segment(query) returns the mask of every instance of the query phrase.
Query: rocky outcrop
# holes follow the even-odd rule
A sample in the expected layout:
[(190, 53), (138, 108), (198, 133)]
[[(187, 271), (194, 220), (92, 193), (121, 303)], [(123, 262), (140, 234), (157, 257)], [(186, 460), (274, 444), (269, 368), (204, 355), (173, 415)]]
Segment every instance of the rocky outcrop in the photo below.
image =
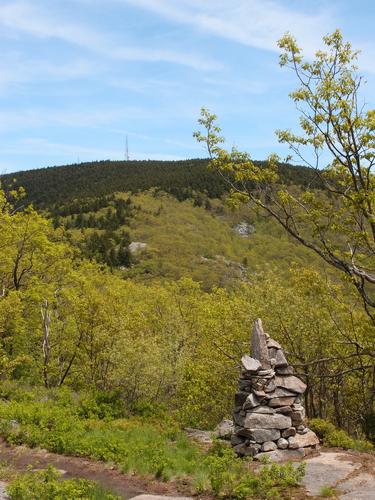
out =
[(317, 448), (319, 444), (319, 439), (305, 424), (305, 411), (301, 401), (301, 395), (306, 391), (306, 384), (293, 374), (293, 369), (288, 363), (284, 353), (279, 343), (269, 337), (263, 330), (261, 320), (255, 321), (251, 342), (251, 352), (252, 356), (244, 355), (241, 360), (241, 373), (239, 381), (239, 391), (235, 394), (234, 425), (234, 432), (231, 439), (232, 445), (239, 456), (262, 456), (267, 453), (277, 453), (286, 457), (288, 454), (300, 457)]

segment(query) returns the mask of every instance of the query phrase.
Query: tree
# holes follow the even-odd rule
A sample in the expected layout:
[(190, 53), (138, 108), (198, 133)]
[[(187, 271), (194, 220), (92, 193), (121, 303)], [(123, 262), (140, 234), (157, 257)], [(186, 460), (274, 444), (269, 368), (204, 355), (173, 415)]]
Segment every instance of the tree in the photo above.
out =
[[(199, 121), (206, 131), (193, 134), (198, 141), (206, 144), (211, 160), (211, 166), (230, 184), (233, 202), (248, 202), (273, 218), (294, 238), (320, 256), (325, 262), (342, 272), (355, 287), (370, 318), (375, 324), (375, 181), (374, 176), (375, 110), (366, 110), (360, 99), (360, 91), (363, 81), (355, 65), (357, 54), (338, 31), (323, 38), (326, 50), (316, 52), (314, 60), (306, 60), (293, 37), (288, 33), (278, 42), (282, 51), (279, 64), (292, 69), (300, 85), (290, 95), (300, 113), (300, 133), (295, 134), (288, 130), (280, 130), (276, 132), (280, 142), (288, 145), (293, 154), (289, 159), (301, 161), (314, 170), (316, 182), (305, 189), (287, 185), (281, 181), (279, 157), (271, 155), (266, 166), (253, 163), (249, 155), (234, 148), (228, 152), (222, 146), (224, 140), (220, 135), (221, 131), (216, 122), (217, 117), (203, 107)], [(328, 166), (321, 165), (322, 161), (328, 161)]]

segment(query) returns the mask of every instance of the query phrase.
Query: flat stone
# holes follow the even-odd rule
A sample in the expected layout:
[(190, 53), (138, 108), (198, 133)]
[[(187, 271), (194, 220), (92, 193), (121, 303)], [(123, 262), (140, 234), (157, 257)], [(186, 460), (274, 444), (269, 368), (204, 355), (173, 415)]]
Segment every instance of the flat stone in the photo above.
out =
[(279, 414), (275, 414), (271, 415), (258, 413), (248, 413), (246, 416), (244, 426), (249, 429), (259, 428), (266, 429), (278, 429), (282, 430), (291, 427), (291, 418), (287, 416)]
[(294, 396), (292, 397), (286, 397), (274, 398), (270, 399), (268, 403), (270, 407), (280, 407), (285, 406), (290, 407), (290, 406), (294, 401)]
[(289, 390), (285, 389), (281, 387), (276, 387), (274, 391), (272, 393), (268, 393), (267, 397), (270, 398), (274, 398), (285, 397), (290, 396), (288, 397), (293, 397), (293, 404), (296, 397), (296, 394)]
[(252, 410), (254, 414), (255, 413), (272, 414), (276, 413), (274, 409), (267, 406), (258, 406)]
[(309, 430), (306, 434), (300, 435), (302, 434), (297, 434), (294, 436), (288, 438), (289, 446), (290, 449), (304, 448), (305, 447), (319, 445), (319, 439), (313, 431)]
[(273, 377), (275, 374), (274, 370), (271, 367), (270, 369), (262, 370), (261, 370), (256, 374), (260, 377)]
[(271, 338), (268, 338), (266, 342), (268, 348), (282, 349), (281, 345), (276, 341)]
[(261, 399), (266, 397), (266, 393), (262, 390), (253, 390), (253, 394), (259, 398)]
[(292, 450), (288, 449), (284, 450), (279, 449), (269, 452), (265, 452), (257, 454), (254, 458), (259, 461), (262, 457), (267, 457), (272, 462), (282, 462), (292, 460), (301, 460), (305, 456), (305, 452), (303, 448), (301, 449)]
[(280, 437), (280, 431), (276, 429), (250, 429), (251, 437), (258, 443), (265, 443), (263, 442), (278, 440)]
[[(343, 480), (361, 467), (361, 463), (353, 463), (351, 457), (344, 453), (332, 452), (322, 452), (319, 456), (313, 457), (306, 460), (306, 471), (305, 476), (302, 482), (309, 494), (313, 496), (318, 496), (323, 486), (324, 487), (336, 487), (337, 483)], [(370, 500), (374, 499), (373, 490), (368, 490), (369, 495), (366, 499)], [(351, 498), (356, 500), (360, 498), (355, 496)]]
[(259, 371), (262, 367), (261, 363), (258, 360), (251, 357), (247, 355), (243, 355), (245, 356), (242, 356), (241, 361), (242, 366), (246, 371), (255, 372)]
[(269, 359), (267, 346), (266, 341), (267, 338), (264, 332), (261, 320), (257, 319), (254, 324), (252, 335), (251, 344), (251, 351), (252, 357), (258, 360), (261, 364), (263, 369), (268, 369), (271, 367)]
[(339, 495), (341, 500), (374, 500), (375, 496), (375, 476), (367, 472), (363, 472), (353, 477), (347, 479), (339, 484), (338, 488), (340, 492), (343, 491), (343, 494)]
[(291, 415), (293, 411), (291, 407), (289, 406), (284, 406), (276, 408), (276, 412), (279, 413), (290, 416)]
[(277, 446), (275, 442), (271, 441), (267, 441), (262, 444), (261, 451), (264, 452), (268, 452), (273, 451), (277, 449)]
[(276, 386), (281, 387), (296, 393), (301, 394), (305, 392), (307, 385), (303, 382), (297, 377), (293, 375), (289, 375), (291, 376), (276, 376), (275, 380)]
[(288, 440), (282, 437), (278, 439), (277, 443), (277, 447), (280, 449), (287, 449), (289, 445)]

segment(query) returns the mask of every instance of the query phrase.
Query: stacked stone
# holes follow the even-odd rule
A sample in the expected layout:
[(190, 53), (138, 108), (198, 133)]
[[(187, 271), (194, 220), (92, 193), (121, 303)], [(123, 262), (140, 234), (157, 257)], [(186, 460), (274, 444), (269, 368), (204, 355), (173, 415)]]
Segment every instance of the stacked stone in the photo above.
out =
[(318, 446), (319, 440), (313, 431), (307, 428), (304, 421), (305, 417), (305, 411), (301, 401), (301, 395), (306, 391), (306, 385), (293, 374), (293, 369), (288, 363), (280, 344), (273, 340), (263, 330), (261, 320), (255, 322), (252, 338), (251, 347), (252, 357), (244, 355), (241, 360), (241, 375), (239, 381), (239, 391), (235, 396), (234, 424), (235, 428), (231, 441), (236, 453), (241, 456), (255, 456), (262, 452), (271, 452), (277, 450), (285, 450), (285, 455), (293, 450), (298, 451), (298, 456), (303, 456)]

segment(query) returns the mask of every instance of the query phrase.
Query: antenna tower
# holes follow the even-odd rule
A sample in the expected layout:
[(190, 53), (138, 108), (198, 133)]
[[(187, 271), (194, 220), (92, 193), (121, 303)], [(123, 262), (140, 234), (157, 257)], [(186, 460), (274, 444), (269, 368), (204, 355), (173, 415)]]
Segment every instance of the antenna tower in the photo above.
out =
[(128, 141), (128, 135), (126, 135), (126, 143), (125, 158), (126, 161), (129, 161), (129, 156)]

